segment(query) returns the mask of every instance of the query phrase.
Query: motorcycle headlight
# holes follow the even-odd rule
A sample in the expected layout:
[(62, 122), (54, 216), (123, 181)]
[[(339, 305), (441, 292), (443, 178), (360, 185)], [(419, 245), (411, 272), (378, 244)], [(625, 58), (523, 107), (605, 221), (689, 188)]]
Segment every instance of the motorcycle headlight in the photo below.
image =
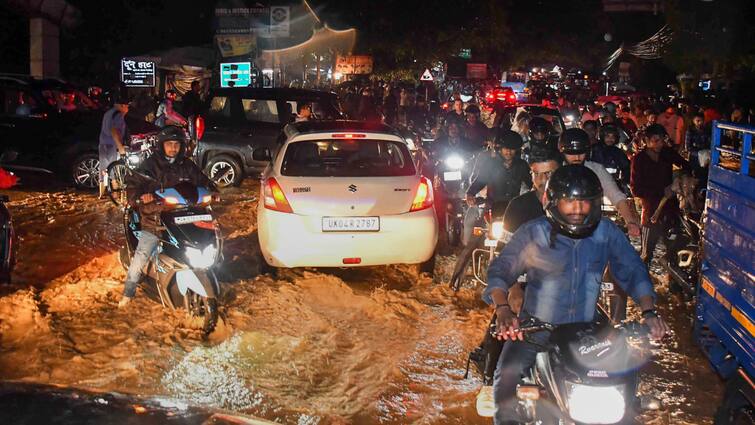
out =
[(591, 386), (578, 384), (567, 382), (567, 386), (569, 413), (572, 419), (578, 422), (588, 424), (614, 424), (620, 421), (624, 417), (625, 413), (626, 405), (622, 387), (618, 386)]
[(457, 170), (461, 169), (464, 165), (464, 161), (460, 156), (456, 155), (452, 155), (448, 157), (447, 157), (444, 162), (448, 168), (453, 170)]
[(209, 245), (202, 250), (192, 247), (187, 247), (185, 253), (190, 265), (195, 268), (203, 269), (208, 268), (214, 264), (217, 252), (217, 248), (213, 245)]
[(128, 154), (127, 158), (128, 164), (134, 166), (138, 165), (141, 161), (141, 158), (139, 154)]
[(496, 240), (500, 240), (503, 237), (504, 233), (504, 226), (502, 221), (494, 221), (491, 225), (491, 234), (492, 238)]

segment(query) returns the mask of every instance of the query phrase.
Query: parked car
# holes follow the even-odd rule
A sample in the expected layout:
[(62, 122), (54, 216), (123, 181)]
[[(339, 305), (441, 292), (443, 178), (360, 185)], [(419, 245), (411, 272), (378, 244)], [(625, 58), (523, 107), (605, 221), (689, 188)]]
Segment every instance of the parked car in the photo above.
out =
[(280, 268), (303, 267), (348, 267), (393, 264), (420, 264), (421, 270), (431, 272), (438, 235), (438, 225), (434, 209), (432, 186), (430, 180), (420, 174), (404, 139), (389, 126), (353, 121), (322, 121), (291, 124), (285, 128), (281, 144), (272, 152), (265, 148), (255, 150), (255, 159), (270, 161), (262, 176), (259, 205), (257, 211), (259, 240), (262, 254), (261, 264)]
[[(26, 80), (22, 77), (14, 78), (4, 78), (0, 75), (0, 137), (4, 148), (17, 152), (18, 156), (12, 163), (6, 164), (6, 168), (20, 170), (30, 167), (47, 170), (80, 188), (91, 189), (97, 187), (99, 162), (98, 150), (102, 111), (94, 111), (58, 112), (43, 94), (47, 87), (43, 81)], [(157, 127), (127, 115), (126, 122), (131, 135), (140, 135), (157, 131)]]
[(256, 175), (266, 166), (266, 162), (253, 160), (253, 151), (260, 148), (273, 150), (284, 126), (295, 120), (298, 105), (304, 102), (311, 104), (314, 119), (341, 119), (343, 115), (340, 109), (337, 96), (333, 93), (302, 89), (280, 88), (218, 88), (211, 91), (208, 97), (208, 104), (204, 117), (204, 132), (200, 135), (196, 152), (197, 163), (205, 169), (206, 174), (221, 187), (239, 184), (245, 176)]

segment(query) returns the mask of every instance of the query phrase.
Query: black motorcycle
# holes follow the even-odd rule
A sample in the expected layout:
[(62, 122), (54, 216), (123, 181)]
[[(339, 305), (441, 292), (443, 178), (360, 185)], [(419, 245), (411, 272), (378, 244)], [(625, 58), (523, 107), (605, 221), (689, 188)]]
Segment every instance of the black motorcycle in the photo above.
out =
[[(697, 292), (697, 286), (701, 263), (701, 253), (702, 215), (701, 208), (692, 208), (682, 195), (678, 195), (684, 207), (680, 209), (680, 218), (678, 224), (669, 230), (668, 238), (671, 242), (669, 249), (671, 258), (665, 265), (671, 279), (671, 289), (679, 290), (688, 297), (694, 297)], [(691, 195), (695, 197), (695, 205), (702, 206), (705, 199), (705, 188), (698, 187)]]
[(462, 239), (464, 214), (466, 210), (465, 198), (472, 166), (473, 157), (460, 149), (453, 151), (447, 151), (434, 158), (434, 166), (436, 174), (435, 183), (439, 193), (442, 194), (441, 198), (445, 201), (440, 207), (444, 216), (445, 229), (447, 244), (452, 247), (460, 246)]
[[(206, 334), (213, 332), (218, 320), (218, 302), (220, 287), (213, 268), (219, 263), (222, 256), (222, 238), (210, 206), (213, 197), (206, 188), (196, 186), (187, 182), (182, 182), (174, 187), (157, 190), (154, 194), (158, 204), (162, 206), (160, 214), (162, 229), (157, 250), (146, 267), (142, 288), (150, 298), (173, 310), (184, 308), (189, 316), (189, 325), (200, 329)], [(139, 215), (131, 206), (124, 209), (124, 228), (127, 244), (120, 252), (121, 263), (127, 269), (138, 243), (137, 235), (141, 230)]]
[[(524, 320), (519, 329), (526, 335), (544, 331), (550, 333), (548, 341), (539, 347), (534, 365), (526, 371), (516, 390), (517, 411), (523, 424), (633, 424), (633, 417), (638, 408), (643, 407), (636, 395), (638, 383), (639, 369), (646, 363), (648, 350), (643, 348), (641, 343), (647, 339), (647, 328), (635, 321), (613, 326), (603, 311), (598, 310), (597, 320), (592, 323), (581, 323), (555, 326), (532, 318)], [(496, 366), (499, 354), (488, 354), (493, 345), (489, 342), (488, 346), (482, 346), (470, 354), (470, 359), (483, 377), (485, 385), (492, 385), (492, 373)], [(495, 341), (495, 316), (487, 332), (486, 341)], [(656, 403), (648, 403), (644, 408), (657, 408)], [(492, 412), (478, 412), (489, 417)]]

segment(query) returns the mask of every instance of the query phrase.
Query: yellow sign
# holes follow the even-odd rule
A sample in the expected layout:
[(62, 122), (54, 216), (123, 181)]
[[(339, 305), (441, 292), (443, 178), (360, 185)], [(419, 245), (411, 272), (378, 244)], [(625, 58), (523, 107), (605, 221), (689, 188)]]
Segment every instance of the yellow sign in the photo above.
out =
[(362, 55), (361, 56), (355, 55), (342, 56), (338, 55), (336, 61), (336, 72), (346, 75), (359, 74), (371, 74), (373, 69), (373, 60), (372, 56)]
[(256, 36), (252, 34), (240, 34), (238, 35), (216, 35), (215, 40), (222, 57), (231, 57), (249, 55), (256, 49)]

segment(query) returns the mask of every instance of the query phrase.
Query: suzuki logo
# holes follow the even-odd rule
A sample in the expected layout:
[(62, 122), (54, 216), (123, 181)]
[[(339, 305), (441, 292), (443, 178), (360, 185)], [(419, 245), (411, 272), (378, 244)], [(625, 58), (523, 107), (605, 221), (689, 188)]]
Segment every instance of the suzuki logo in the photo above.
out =
[(353, 193), (355, 193), (357, 190), (357, 186), (353, 184), (352, 184), (348, 186), (348, 190)]

